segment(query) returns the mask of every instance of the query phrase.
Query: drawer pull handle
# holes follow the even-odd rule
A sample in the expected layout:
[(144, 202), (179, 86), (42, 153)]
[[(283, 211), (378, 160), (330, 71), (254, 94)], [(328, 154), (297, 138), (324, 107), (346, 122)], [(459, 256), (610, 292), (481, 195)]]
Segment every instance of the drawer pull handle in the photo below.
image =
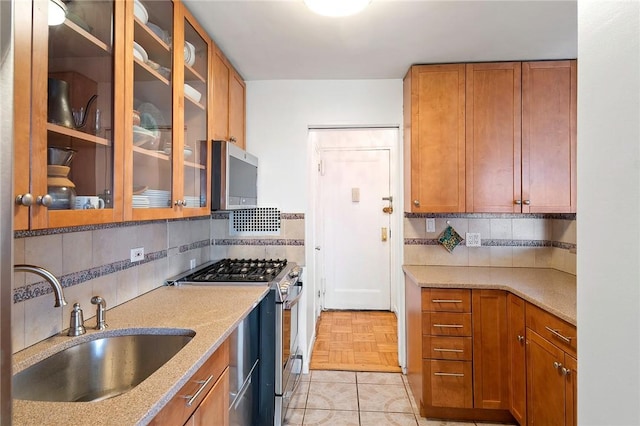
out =
[(457, 377), (464, 377), (464, 374), (462, 373), (452, 373), (440, 372), (436, 372), (435, 371), (434, 376), (438, 376)]
[(567, 337), (561, 334), (556, 330), (549, 328), (551, 327), (545, 326), (545, 329), (552, 333), (553, 335), (570, 344), (572, 340), (572, 338), (571, 337)]
[(211, 375), (205, 380), (204, 381), (200, 380), (195, 382), (201, 385), (199, 389), (192, 395), (188, 395), (182, 397), (188, 400), (186, 404), (187, 407), (191, 407), (193, 404), (197, 399), (213, 378), (213, 375)]
[(461, 328), (465, 327), (463, 325), (455, 324), (433, 324), (434, 327), (443, 328)]
[(453, 349), (439, 348), (435, 348), (432, 350), (439, 352), (449, 352), (458, 353), (462, 353), (465, 352), (461, 349)]
[(462, 300), (448, 299), (432, 299), (432, 303), (460, 303), (464, 302)]

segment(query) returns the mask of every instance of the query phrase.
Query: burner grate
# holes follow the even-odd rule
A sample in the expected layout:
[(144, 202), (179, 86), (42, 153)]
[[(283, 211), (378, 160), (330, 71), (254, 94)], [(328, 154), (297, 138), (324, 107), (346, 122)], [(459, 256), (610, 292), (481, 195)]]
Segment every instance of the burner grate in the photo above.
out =
[(273, 281), (286, 266), (287, 261), (278, 259), (274, 260), (256, 259), (224, 259), (216, 263), (185, 278), (185, 280), (199, 282), (268, 282)]

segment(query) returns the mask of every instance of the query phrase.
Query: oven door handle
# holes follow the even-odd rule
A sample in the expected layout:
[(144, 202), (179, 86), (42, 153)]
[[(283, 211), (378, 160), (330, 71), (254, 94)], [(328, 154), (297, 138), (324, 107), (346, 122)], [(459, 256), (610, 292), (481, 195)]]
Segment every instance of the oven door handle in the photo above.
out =
[(296, 304), (297, 304), (302, 296), (302, 292), (299, 292), (294, 298), (290, 299), (285, 299), (284, 303), (285, 307), (285, 309), (289, 310)]

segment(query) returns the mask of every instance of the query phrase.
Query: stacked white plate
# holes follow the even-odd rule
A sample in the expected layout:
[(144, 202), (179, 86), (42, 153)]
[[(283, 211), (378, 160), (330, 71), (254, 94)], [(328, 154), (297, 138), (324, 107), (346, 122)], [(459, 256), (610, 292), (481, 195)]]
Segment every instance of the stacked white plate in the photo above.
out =
[(197, 103), (200, 101), (202, 94), (194, 88), (188, 84), (184, 82), (184, 93), (193, 100)]
[(133, 208), (149, 208), (150, 206), (150, 201), (148, 197), (143, 195), (133, 195), (133, 200), (132, 198), (133, 204)]
[(134, 41), (134, 48), (133, 52), (134, 56), (135, 57), (142, 61), (146, 63), (148, 60), (148, 55), (145, 49), (140, 45)]
[(138, 0), (134, 0), (134, 16), (138, 18), (143, 24), (147, 24), (148, 20), (148, 13), (144, 5)]
[(187, 41), (185, 41), (184, 52), (184, 58), (185, 62), (188, 66), (192, 66), (195, 62), (195, 46)]
[(200, 197), (192, 196), (184, 196), (184, 200), (186, 201), (188, 209), (189, 208), (196, 208), (200, 207)]
[(165, 208), (170, 206), (170, 195), (171, 195), (170, 191), (150, 189), (148, 189), (142, 193), (142, 195), (148, 197), (149, 201), (149, 207), (154, 208)]

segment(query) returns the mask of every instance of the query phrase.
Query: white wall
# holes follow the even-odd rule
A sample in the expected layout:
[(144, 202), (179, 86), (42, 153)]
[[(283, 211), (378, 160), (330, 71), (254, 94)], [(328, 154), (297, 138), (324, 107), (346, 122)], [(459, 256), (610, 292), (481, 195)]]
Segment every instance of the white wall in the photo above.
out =
[(301, 336), (306, 370), (309, 361), (308, 356), (311, 343), (315, 336), (315, 314), (317, 301), (314, 296), (319, 288), (319, 283), (315, 283), (314, 251), (310, 244), (313, 227), (313, 217), (310, 210), (309, 188), (312, 183), (308, 178), (312, 155), (308, 141), (308, 126), (357, 126), (394, 125), (402, 127), (402, 80), (393, 80), (295, 80), (247, 81), (247, 150), (258, 156), (260, 162), (258, 195), (259, 203), (264, 206), (274, 206), (286, 213), (305, 213), (306, 241), (305, 300), (301, 305), (306, 313), (301, 320)]
[(578, 253), (577, 261), (578, 293), (578, 422), (582, 425), (640, 425), (640, 153), (640, 4), (637, 0), (606, 2), (587, 0), (578, 2)]
[(271, 204), (288, 213), (303, 212), (307, 209), (307, 130), (310, 125), (402, 125), (402, 80), (291, 80), (247, 81), (247, 150), (258, 156), (260, 163), (258, 197), (261, 205)]

